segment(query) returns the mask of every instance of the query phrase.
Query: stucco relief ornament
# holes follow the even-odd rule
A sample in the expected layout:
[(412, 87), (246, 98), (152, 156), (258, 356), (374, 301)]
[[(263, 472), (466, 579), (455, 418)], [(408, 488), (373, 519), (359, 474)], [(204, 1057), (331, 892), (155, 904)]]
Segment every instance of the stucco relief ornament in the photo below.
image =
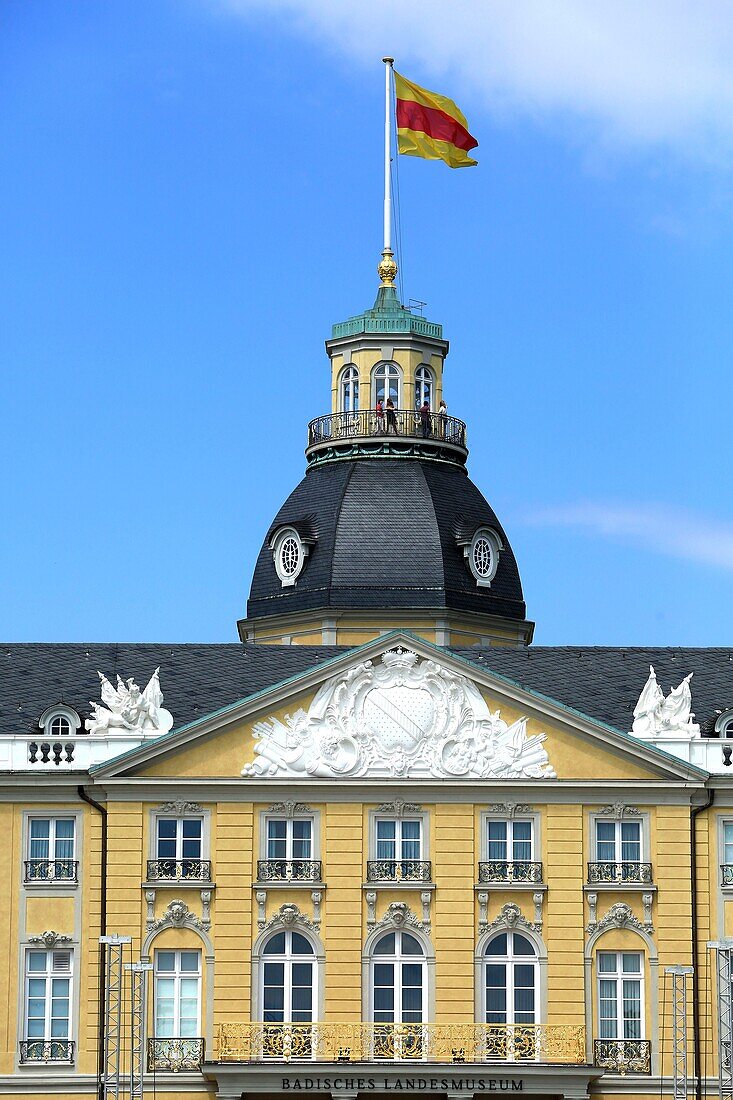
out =
[(97, 672), (100, 679), (102, 704), (92, 701), (93, 716), (85, 721), (85, 726), (90, 735), (133, 731), (140, 734), (165, 734), (173, 727), (173, 715), (162, 707), (163, 698), (159, 678), (159, 668), (156, 668), (147, 685), (142, 691), (131, 677), (125, 682), (118, 674), (115, 688), (102, 672)]
[(418, 919), (405, 902), (393, 902), (388, 907), (381, 919), (376, 924), (376, 928), (392, 928), (396, 929), (415, 928), (425, 932), (430, 930), (430, 921)]
[(486, 924), (485, 929), (479, 929), (487, 931), (504, 928), (512, 930), (519, 928), (524, 928), (534, 931), (540, 931), (542, 926), (541, 921), (537, 922), (529, 922), (522, 914), (519, 906), (513, 903), (508, 903), (503, 906), (497, 916), (491, 921)]
[(307, 712), (302, 709), (284, 719), (271, 718), (254, 725), (255, 760), (242, 768), (243, 777), (321, 777), (328, 778), (374, 776), (392, 778), (555, 778), (543, 745), (546, 734), (528, 735), (524, 716), (508, 726), (497, 711), (492, 713), (475, 685), (467, 678), (402, 648), (385, 653), (379, 663), (367, 661), (326, 681), (318, 691)]
[(35, 944), (42, 944), (49, 949), (53, 948), (60, 944), (72, 942), (72, 937), (68, 935), (64, 935), (52, 930), (47, 930), (38, 935), (29, 937), (29, 942)]
[(671, 690), (666, 698), (656, 678), (655, 669), (650, 664), (650, 673), (633, 712), (632, 734), (642, 738), (650, 738), (668, 736), (678, 736), (691, 737), (699, 735), (701, 727), (693, 721), (695, 715), (691, 711), (692, 702), (690, 683), (693, 673), (688, 674), (677, 687)]
[(613, 928), (618, 929), (631, 928), (641, 931), (653, 931), (650, 923), (643, 923), (635, 917), (630, 907), (624, 903), (616, 903), (610, 907), (606, 914), (597, 922), (591, 920), (586, 929), (589, 933)]
[(162, 916), (152, 924), (152, 929), (167, 927), (183, 928), (187, 926), (202, 929), (203, 925), (201, 920), (193, 914), (184, 901), (175, 898), (168, 905)]
[(303, 926), (314, 931), (318, 931), (318, 927), (315, 922), (302, 913), (297, 905), (292, 903), (287, 903), (280, 906), (276, 913), (265, 923), (264, 928), (269, 930), (270, 929), (279, 927), (287, 929), (292, 929), (298, 926)]

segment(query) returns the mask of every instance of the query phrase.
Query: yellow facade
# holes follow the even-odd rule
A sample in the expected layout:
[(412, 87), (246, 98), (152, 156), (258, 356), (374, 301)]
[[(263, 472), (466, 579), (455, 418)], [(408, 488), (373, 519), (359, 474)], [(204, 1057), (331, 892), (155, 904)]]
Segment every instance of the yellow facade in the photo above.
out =
[[(308, 710), (326, 674), (271, 692), (93, 770), (79, 781), (107, 813), (106, 932), (132, 937), (124, 960), (155, 961), (158, 951), (199, 953), (198, 1034), (205, 1042), (204, 1071), (158, 1070), (156, 1096), (228, 1096), (269, 1091), (267, 1073), (296, 1082), (315, 1076), (414, 1080), (416, 1090), (453, 1095), (492, 1089), (491, 1080), (521, 1083), (521, 1091), (545, 1095), (649, 1096), (669, 1087), (672, 1016), (665, 967), (695, 964), (698, 968), (702, 1063), (714, 1077), (713, 1002), (707, 941), (731, 934), (733, 903), (718, 885), (717, 858), (727, 795), (696, 818), (696, 867), (691, 862), (691, 813), (709, 798), (711, 779), (691, 767), (479, 672), (472, 679), (491, 712), (512, 723), (527, 715), (527, 736), (545, 735), (544, 749), (558, 777), (515, 780), (350, 779), (245, 777), (241, 770), (256, 760), (256, 726)], [(52, 802), (42, 784), (17, 792), (8, 780), (0, 813), (5, 841), (0, 856), (3, 878), (0, 1001), (4, 1006), (0, 1055), (0, 1095), (92, 1095), (96, 1090), (101, 902), (102, 815), (79, 798), (75, 782), (55, 776)], [(20, 1065), (18, 1053), (24, 1025), (22, 958), (33, 937), (59, 934), (75, 953), (72, 1014), (75, 1049), (72, 1065)], [(302, 929), (317, 955), (313, 1018), (322, 1022), (318, 1050), (283, 1048), (283, 1024), (269, 1060), (262, 1052), (263, 985), (263, 943), (279, 929)], [(410, 930), (421, 942), (426, 958), (421, 1047), (374, 1055), (372, 948), (378, 928)], [(645, 1073), (618, 1064), (615, 1071), (594, 1067), (594, 1041), (599, 1038), (598, 952), (642, 960), (643, 1036), (651, 1059)], [(494, 1057), (479, 1057), (488, 1030), (482, 1003), (486, 943), (513, 930), (526, 936), (536, 949), (536, 1027), (530, 1048), (520, 1026), (491, 1031)], [(24, 884), (29, 815), (78, 815), (78, 886)], [(651, 879), (595, 885), (589, 879), (596, 820), (639, 822)], [(167, 817), (203, 820), (203, 858), (211, 864), (210, 879), (151, 878), (156, 816), (173, 802)], [(539, 877), (533, 881), (480, 881), (478, 865), (487, 863), (487, 820), (531, 820)], [(313, 880), (271, 881), (262, 877), (268, 819), (311, 821), (314, 859), (323, 865)], [(420, 881), (373, 880), (375, 820), (422, 821), (422, 858), (431, 868)], [(410, 640), (414, 652), (455, 671), (458, 663)], [(692, 876), (697, 882), (697, 951), (692, 959)], [(365, 655), (346, 656), (327, 675), (346, 675)], [(154, 977), (148, 1003), (148, 1035), (156, 1034)], [(485, 1084), (460, 1088), (449, 1083), (467, 1077)], [(365, 656), (375, 662), (381, 654), (376, 642)], [(362, 1092), (337, 1086), (317, 1092)], [(395, 923), (394, 912), (407, 914), (407, 924)]]

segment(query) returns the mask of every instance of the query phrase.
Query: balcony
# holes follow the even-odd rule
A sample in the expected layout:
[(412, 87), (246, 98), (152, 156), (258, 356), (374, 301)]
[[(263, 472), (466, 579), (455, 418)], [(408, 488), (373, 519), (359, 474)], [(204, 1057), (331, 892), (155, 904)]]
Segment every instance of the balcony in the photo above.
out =
[(646, 885), (652, 884), (652, 864), (633, 861), (617, 862), (588, 862), (588, 885), (614, 884), (621, 885), (627, 884)]
[(149, 1038), (147, 1043), (148, 1065), (148, 1072), (195, 1072), (200, 1070), (204, 1059), (205, 1043), (204, 1038)]
[(507, 1063), (525, 1062), (576, 1065), (585, 1064), (585, 1029), (579, 1025), (434, 1024), (332, 1023), (293, 1024), (253, 1023), (220, 1023), (218, 1033), (218, 1061), (223, 1062), (260, 1062), (264, 1061), (305, 1062), (312, 1061), (342, 1063), (356, 1062)]
[(629, 1074), (651, 1075), (651, 1045), (649, 1041), (633, 1039), (615, 1040), (603, 1039), (594, 1041), (594, 1065), (622, 1076)]
[(198, 859), (186, 858), (182, 859), (156, 859), (147, 861), (147, 882), (175, 883), (183, 881), (207, 883), (211, 882), (211, 861)]
[(53, 1039), (49, 1040), (37, 1039), (30, 1039), (20, 1042), (20, 1064), (34, 1064), (59, 1063), (72, 1064), (74, 1060), (74, 1042), (67, 1039)]
[(388, 423), (386, 411), (383, 417), (378, 417), (373, 410), (333, 413), (316, 418), (309, 423), (306, 453), (309, 462), (332, 461), (340, 457), (347, 458), (360, 454), (382, 455), (390, 457), (431, 457), (464, 464), (468, 453), (466, 443), (466, 424), (454, 417), (433, 414), (425, 431), (418, 411), (411, 409), (394, 409), (394, 423)]
[(322, 881), (322, 862), (318, 860), (310, 860), (298, 859), (292, 860), (274, 859), (272, 860), (259, 860), (257, 866), (257, 879), (260, 883), (283, 882), (317, 883)]
[(78, 883), (78, 861), (73, 859), (31, 859), (25, 861), (25, 875), (24, 880), (26, 884), (37, 883)]
[(401, 882), (430, 883), (432, 879), (431, 861), (417, 860), (376, 860), (367, 862), (367, 883)]
[(529, 884), (542, 884), (542, 862), (522, 861), (492, 860), (479, 863), (479, 883), (490, 883), (499, 884), (506, 883)]

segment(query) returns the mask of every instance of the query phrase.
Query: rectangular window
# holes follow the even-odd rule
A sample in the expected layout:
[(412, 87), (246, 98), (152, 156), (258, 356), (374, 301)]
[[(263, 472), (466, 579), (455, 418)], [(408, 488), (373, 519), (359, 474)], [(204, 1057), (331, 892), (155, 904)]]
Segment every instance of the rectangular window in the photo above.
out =
[(75, 857), (75, 818), (44, 817), (29, 819), (28, 842), (28, 859), (26, 875), (26, 881), (55, 879), (68, 880), (76, 880)]
[(312, 819), (291, 819), (267, 818), (267, 860), (311, 860), (313, 848), (313, 824)]
[(733, 865), (733, 822), (725, 822), (723, 825), (723, 846), (724, 844), (723, 861), (725, 865)]
[(379, 819), (376, 823), (376, 860), (420, 861), (422, 857), (422, 823), (420, 819)]
[(156, 855), (157, 859), (184, 860), (189, 859), (198, 860), (202, 859), (202, 836), (203, 822), (201, 818), (177, 818), (157, 817)]
[(642, 992), (643, 975), (641, 954), (625, 952), (599, 952), (597, 956), (598, 982), (598, 1004), (599, 1038), (612, 1040), (641, 1039), (643, 1035), (642, 1008), (643, 1001)]
[(531, 820), (488, 820), (487, 825), (487, 856), (489, 861), (500, 861), (531, 862), (533, 858), (533, 824)]
[(28, 1042), (28, 1061), (45, 1060), (42, 1044), (55, 1040), (61, 1041), (50, 1049), (51, 1060), (68, 1060), (68, 1046), (62, 1040), (69, 1040), (72, 966), (72, 952), (68, 950), (40, 950), (30, 949), (26, 951), (25, 1000), (25, 1038)]
[(192, 1038), (200, 1036), (200, 1016), (201, 952), (196, 950), (161, 950), (155, 952), (155, 989), (155, 1038)]
[(639, 863), (642, 857), (641, 822), (617, 821), (617, 822), (597, 820), (595, 824), (596, 834), (596, 861), (612, 863)]

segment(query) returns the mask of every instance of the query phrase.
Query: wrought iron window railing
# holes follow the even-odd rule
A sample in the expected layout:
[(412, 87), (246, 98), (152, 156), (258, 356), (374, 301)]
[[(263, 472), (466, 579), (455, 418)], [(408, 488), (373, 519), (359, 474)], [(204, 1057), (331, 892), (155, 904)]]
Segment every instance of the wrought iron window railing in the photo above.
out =
[(204, 1059), (205, 1047), (205, 1038), (196, 1038), (149, 1038), (147, 1043), (148, 1063), (148, 1072), (158, 1071), (173, 1072), (193, 1072), (200, 1070)]
[(721, 886), (733, 886), (733, 864), (723, 864), (721, 867)]
[(257, 877), (259, 882), (320, 882), (322, 874), (322, 862), (318, 860), (295, 859), (293, 860), (279, 859), (259, 860), (257, 867)]
[(367, 862), (367, 882), (388, 882), (403, 881), (430, 882), (432, 877), (432, 861), (404, 859), (400, 860), (393, 859), (391, 860), (376, 860)]
[(310, 421), (308, 428), (308, 447), (353, 438), (388, 437), (426, 438), (466, 448), (466, 423), (451, 416), (441, 416), (433, 412), (425, 426), (418, 410), (395, 409), (393, 419), (388, 417), (387, 409), (380, 418), (374, 410), (365, 410), (327, 414)]
[(25, 861), (25, 883), (40, 882), (78, 882), (78, 861), (74, 859), (30, 859)]
[(20, 1042), (20, 1064), (33, 1063), (61, 1062), (69, 1064), (73, 1063), (75, 1042), (67, 1039), (52, 1039), (48, 1040), (36, 1039), (29, 1039)]
[(371, 1062), (390, 1061), (455, 1063), (525, 1062), (580, 1064), (585, 1063), (585, 1031), (582, 1025), (550, 1025), (333, 1023), (291, 1024), (228, 1022), (219, 1025), (216, 1055), (221, 1062), (292, 1061)]
[(652, 882), (652, 864), (634, 861), (613, 862), (609, 861), (595, 861), (588, 863), (588, 883), (593, 885), (607, 883), (635, 883), (648, 884)]
[(636, 1074), (651, 1075), (651, 1042), (639, 1039), (624, 1039), (620, 1040), (602, 1039), (594, 1041), (594, 1062), (595, 1066), (609, 1070), (619, 1075)]
[(542, 882), (542, 863), (532, 861), (490, 860), (479, 863), (479, 882), (484, 883), (516, 883), (520, 882), (536, 884)]
[(199, 859), (185, 858), (183, 859), (163, 859), (147, 860), (147, 881), (178, 881), (187, 880), (199, 882), (211, 882), (211, 861)]

